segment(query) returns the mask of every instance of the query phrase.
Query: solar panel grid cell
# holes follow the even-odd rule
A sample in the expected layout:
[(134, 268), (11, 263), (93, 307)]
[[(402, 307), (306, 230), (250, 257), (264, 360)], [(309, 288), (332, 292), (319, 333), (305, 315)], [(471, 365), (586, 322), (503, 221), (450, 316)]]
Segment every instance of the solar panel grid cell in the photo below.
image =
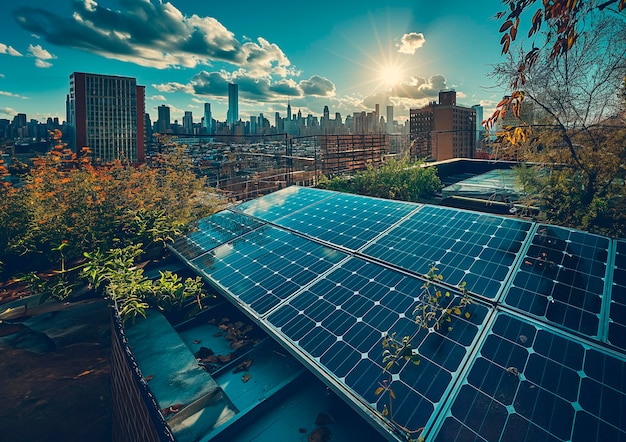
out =
[(626, 419), (623, 412), (626, 408), (626, 362), (622, 359), (581, 343), (548, 328), (528, 323), (521, 317), (500, 313), (486, 338), (480, 346), (479, 354), (472, 364), (435, 437), (436, 441), (459, 440), (506, 441), (553, 440), (623, 440), (626, 436)]
[(263, 224), (249, 217), (226, 210), (224, 210), (206, 218), (199, 220), (195, 226), (196, 230), (185, 236), (176, 239), (172, 246), (181, 256), (190, 261), (209, 250), (261, 226)]
[(364, 254), (388, 262), (415, 273), (423, 273), (434, 263), (444, 275), (447, 283), (458, 285), (465, 281), (467, 290), (491, 299), (497, 298), (502, 286), (508, 275), (530, 227), (530, 223), (446, 208), (426, 206), (410, 216), (374, 242), (363, 249)]
[(275, 221), (277, 225), (294, 230), (307, 236), (331, 243), (352, 250), (357, 250), (414, 210), (420, 206), (410, 203), (370, 198), (347, 194), (334, 194), (330, 197), (304, 208), (298, 212)]
[[(382, 337), (394, 331), (398, 336), (415, 335), (414, 344), (422, 357), (419, 367), (401, 359), (399, 364), (390, 370), (394, 376), (393, 388), (397, 398), (403, 398), (393, 405), (395, 420), (408, 428), (419, 428), (426, 424), (454, 375), (467, 355), (467, 348), (457, 340), (474, 339), (485, 318), (488, 309), (480, 304), (472, 305), (470, 318), (458, 318), (449, 332), (446, 325), (440, 331), (419, 329), (414, 320), (413, 311), (421, 293), (423, 282), (415, 278), (358, 258), (351, 258), (286, 302), (268, 316), (267, 320), (287, 338), (319, 360), (320, 365), (351, 389), (370, 403), (373, 408), (381, 412), (386, 404), (386, 399), (374, 393), (383, 376), (382, 360), (383, 356)], [(461, 331), (454, 334), (457, 325)]]
[(264, 226), (191, 261), (192, 265), (199, 269), (212, 281), (228, 291), (237, 299), (247, 305), (258, 314), (262, 315), (307, 284), (346, 256), (342, 253), (309, 241), (288, 232), (269, 226)]
[(555, 226), (540, 225), (525, 256), (521, 261), (504, 301), (507, 305), (518, 308), (548, 321), (592, 337), (599, 337), (599, 318), (601, 311), (606, 275), (609, 242), (607, 238)]
[(260, 198), (248, 201), (235, 206), (234, 210), (269, 222), (273, 222), (283, 217), (326, 198), (336, 195), (337, 193), (311, 188), (291, 186), (278, 191), (264, 196)]

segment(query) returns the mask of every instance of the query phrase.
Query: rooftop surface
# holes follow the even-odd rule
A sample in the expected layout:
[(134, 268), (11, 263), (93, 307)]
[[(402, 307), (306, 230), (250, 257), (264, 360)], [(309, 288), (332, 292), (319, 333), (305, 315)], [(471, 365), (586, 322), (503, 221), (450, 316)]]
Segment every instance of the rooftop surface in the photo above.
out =
[[(228, 209), (198, 222), (198, 230), (174, 242), (173, 251), (299, 362), (390, 440), (401, 439), (407, 429), (435, 441), (553, 440), (557, 441), (626, 440), (626, 242), (560, 227), (458, 209), (386, 200), (294, 186)], [(467, 308), (467, 316), (455, 317), (451, 328), (419, 330), (414, 320), (414, 309), (423, 304), (424, 277), (433, 263), (444, 277), (440, 288), (451, 293), (451, 306), (462, 296), (457, 287), (464, 282), (472, 302)], [(391, 414), (387, 412), (389, 397), (375, 392), (384, 378), (382, 338), (393, 331), (400, 336), (417, 333), (416, 346), (421, 365), (402, 361), (390, 374), (395, 397)]]

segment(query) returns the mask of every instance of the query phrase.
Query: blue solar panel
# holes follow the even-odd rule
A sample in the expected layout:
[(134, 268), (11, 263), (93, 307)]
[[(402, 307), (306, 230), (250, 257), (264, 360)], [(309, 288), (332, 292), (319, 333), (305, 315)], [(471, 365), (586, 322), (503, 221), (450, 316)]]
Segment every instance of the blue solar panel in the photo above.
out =
[(357, 250), (407, 215), (418, 208), (418, 204), (373, 198), (356, 195), (336, 193), (330, 198), (325, 199), (318, 203), (304, 208), (297, 213), (281, 218), (275, 224), (294, 230), (311, 237), (353, 250)]
[[(334, 386), (341, 385), (343, 394), (387, 430), (389, 420), (382, 415), (389, 396), (375, 394), (377, 385), (384, 380), (382, 337), (395, 331), (398, 336), (413, 335), (422, 362), (417, 366), (405, 361), (392, 369), (390, 378), (395, 395), (392, 417), (397, 430), (422, 428), (428, 440), (447, 441), (626, 440), (626, 313), (626, 243), (570, 229), (455, 209), (384, 200), (294, 186), (200, 221), (198, 231), (175, 243), (173, 249), (202, 275), (269, 330), (283, 345)], [(481, 298), (470, 305), (470, 318), (455, 317), (452, 329), (426, 330), (418, 328), (413, 316), (426, 273), (434, 262), (447, 288), (465, 282), (467, 290)], [(460, 295), (452, 289), (454, 300)]]
[(273, 222), (304, 207), (318, 202), (324, 199), (338, 194), (335, 192), (319, 189), (294, 186), (291, 186), (281, 190), (241, 204), (233, 208), (233, 210), (262, 219), (269, 222)]
[(549, 328), (509, 314), (500, 312), (450, 405), (446, 410), (434, 441), (612, 441), (626, 440), (626, 363), (623, 359), (607, 353), (600, 349), (583, 343)]
[(521, 261), (505, 299), (506, 304), (548, 321), (589, 336), (599, 338), (600, 316), (606, 279), (609, 242), (608, 238), (556, 226), (540, 225), (525, 256)]
[(465, 281), (467, 290), (491, 299), (495, 299), (509, 274), (512, 266), (532, 224), (518, 220), (441, 207), (425, 206), (371, 244), (364, 248), (363, 253), (417, 273), (426, 273), (433, 263), (438, 267), (448, 283), (458, 286)]
[[(372, 409), (381, 413), (389, 398), (374, 394), (383, 377), (383, 355), (382, 338), (388, 333), (396, 332), (398, 336), (418, 334), (414, 341), (421, 357), (420, 366), (401, 360), (400, 366), (394, 368), (392, 387), (398, 400), (393, 402), (394, 420), (406, 428), (417, 429), (426, 425), (469, 353), (468, 349), (476, 338), (488, 312), (488, 308), (479, 304), (469, 305), (470, 318), (456, 317), (450, 331), (447, 324), (439, 330), (419, 329), (414, 320), (413, 313), (422, 292), (423, 281), (418, 279), (358, 258), (351, 258), (286, 302), (268, 316), (267, 321), (294, 344), (311, 356), (321, 367), (364, 399)], [(448, 299), (458, 302), (457, 294)]]
[(345, 257), (343, 253), (317, 244), (288, 232), (266, 225), (215, 249), (191, 261), (191, 265), (216, 285), (226, 291), (237, 300), (261, 316), (266, 312), (310, 282)]
[(191, 260), (213, 248), (220, 245), (261, 226), (263, 224), (250, 217), (225, 210), (206, 218), (201, 219), (196, 223), (195, 230), (189, 234), (175, 240), (172, 247), (183, 257), (188, 260)]
[(608, 342), (626, 351), (626, 241), (616, 241), (616, 250), (612, 282), (611, 299), (608, 329)]

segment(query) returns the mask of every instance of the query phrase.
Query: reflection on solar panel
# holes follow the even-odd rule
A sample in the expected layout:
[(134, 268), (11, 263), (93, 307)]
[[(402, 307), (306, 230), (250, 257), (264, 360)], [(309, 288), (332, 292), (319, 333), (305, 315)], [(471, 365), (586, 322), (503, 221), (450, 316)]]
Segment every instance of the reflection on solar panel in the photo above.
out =
[(225, 210), (198, 221), (195, 231), (176, 240), (173, 245), (174, 249), (185, 258), (190, 260), (223, 243), (233, 239), (241, 235), (262, 225), (263, 224), (247, 216), (243, 216), (237, 213)]
[[(381, 339), (388, 333), (395, 332), (402, 336), (415, 334), (418, 330), (412, 315), (421, 292), (422, 281), (358, 258), (352, 258), (287, 302), (268, 316), (267, 320), (292, 342), (310, 355), (335, 378), (349, 387), (381, 413), (389, 398), (375, 395), (375, 391), (382, 378), (382, 352)], [(471, 304), (469, 319), (458, 318), (451, 330), (444, 326), (440, 331), (420, 329), (418, 337), (413, 341), (422, 357), (419, 369), (405, 360), (391, 372), (399, 379), (391, 385), (396, 395), (402, 397), (393, 406), (395, 420), (407, 428), (417, 429), (423, 427), (432, 415), (454, 375), (467, 356), (468, 348), (476, 337), (489, 310), (482, 305)]]
[(322, 199), (334, 196), (335, 192), (324, 191), (319, 189), (291, 186), (280, 191), (267, 195), (263, 197), (240, 204), (235, 210), (262, 219), (266, 221), (273, 222), (282, 217), (309, 205), (319, 202)]
[(540, 225), (524, 258), (520, 263), (518, 271), (505, 299), (506, 304), (591, 337), (599, 337), (599, 320), (606, 277), (609, 239), (583, 232), (554, 226)]
[(198, 269), (214, 283), (230, 293), (235, 299), (248, 306), (258, 314), (263, 314), (298, 290), (346, 256), (342, 253), (307, 240), (285, 231), (269, 226), (264, 226), (217, 248), (191, 261), (191, 265)]
[[(288, 188), (210, 217), (199, 224), (199, 230), (171, 247), (200, 274), (262, 326), (289, 351), (368, 418), (387, 437), (401, 439), (408, 428), (432, 441), (626, 440), (626, 242), (568, 229), (455, 209), (391, 201), (298, 187)], [(433, 261), (443, 274), (445, 286), (456, 300), (461, 292), (451, 287), (464, 281), (472, 299), (469, 318), (455, 316), (451, 330), (419, 330), (412, 316), (427, 273)], [(412, 335), (422, 363), (418, 366), (404, 360), (388, 374), (383, 374), (383, 335), (394, 332), (399, 336)], [(395, 394), (391, 416), (384, 412), (390, 396), (376, 393), (377, 386), (387, 378)]]
[(411, 212), (420, 206), (416, 204), (381, 199), (365, 198), (355, 195), (337, 193), (330, 198), (325, 199), (318, 203), (304, 208), (293, 215), (282, 218), (276, 222), (280, 226), (292, 229), (311, 237), (332, 243), (353, 250), (357, 250)]
[(458, 285), (465, 281), (467, 290), (494, 300), (508, 275), (530, 227), (531, 223), (517, 220), (440, 207), (427, 206), (413, 214), (385, 235), (363, 250), (366, 254), (414, 272), (422, 273), (433, 263), (444, 273), (447, 283)]
[(614, 266), (614, 271), (612, 281), (613, 284), (612, 289), (610, 309), (610, 321), (608, 325), (608, 342), (626, 351), (626, 241), (616, 241), (616, 252)]
[(494, 323), (449, 409), (435, 440), (442, 441), (609, 441), (626, 440), (626, 383), (624, 379), (626, 364), (623, 360), (598, 349), (521, 318), (501, 313)]

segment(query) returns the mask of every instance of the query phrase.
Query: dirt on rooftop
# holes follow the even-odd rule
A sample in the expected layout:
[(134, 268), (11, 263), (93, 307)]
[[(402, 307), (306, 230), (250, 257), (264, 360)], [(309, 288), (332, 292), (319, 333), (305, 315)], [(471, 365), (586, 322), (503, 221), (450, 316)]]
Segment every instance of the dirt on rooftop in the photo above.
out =
[(1, 439), (8, 441), (94, 441), (111, 441), (110, 326), (109, 309), (105, 300), (89, 299), (74, 303), (64, 303), (49, 301), (40, 305), (36, 298), (28, 297), (28, 292), (23, 285), (13, 283), (0, 284), (0, 397), (2, 401), (0, 416)]

